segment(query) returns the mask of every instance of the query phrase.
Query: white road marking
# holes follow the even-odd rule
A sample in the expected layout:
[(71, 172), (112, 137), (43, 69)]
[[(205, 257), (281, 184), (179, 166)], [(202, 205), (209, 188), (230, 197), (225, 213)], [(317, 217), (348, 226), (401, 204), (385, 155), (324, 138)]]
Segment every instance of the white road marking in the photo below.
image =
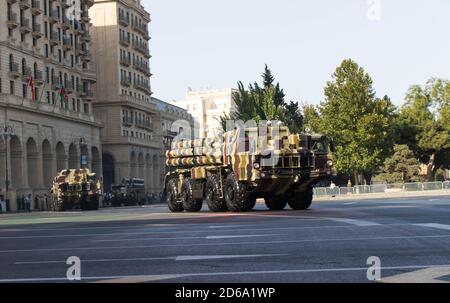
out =
[(179, 256), (174, 259), (177, 261), (182, 261), (201, 260), (207, 260), (220, 259), (241, 258), (263, 257), (279, 256), (285, 255), (287, 254), (257, 254), (255, 255), (213, 255), (193, 256)]
[(212, 236), (205, 236), (183, 237), (161, 238), (135, 238), (113, 239), (95, 239), (90, 241), (93, 242), (115, 242), (136, 241), (144, 241), (165, 240), (178, 240), (199, 239), (220, 239), (235, 238), (256, 237), (265, 237), (269, 236), (280, 235), (281, 234), (266, 234), (262, 235), (234, 235)]
[[(84, 263), (89, 262), (93, 263), (98, 262), (113, 262), (136, 261), (147, 261), (164, 260), (185, 261), (208, 260), (222, 259), (239, 258), (267, 257), (278, 256), (284, 256), (287, 254), (255, 254), (253, 255), (192, 255), (169, 257), (163, 257), (141, 258), (132, 258), (110, 259), (84, 259), (80, 260)], [(26, 261), (14, 262), (14, 265), (19, 265), (42, 264), (51, 264), (66, 263), (66, 260), (44, 260), (42, 261)]]
[(339, 222), (346, 223), (353, 225), (360, 226), (377, 226), (381, 225), (381, 224), (374, 222), (369, 221), (352, 219), (344, 218), (327, 218), (333, 221)]
[(346, 202), (348, 203), (344, 203), (344, 205), (352, 205), (358, 203), (356, 202)]
[(447, 281), (439, 280), (439, 278), (450, 275), (450, 266), (443, 266), (441, 267), (432, 267), (423, 269), (391, 276), (381, 279), (381, 282), (390, 283), (448, 283)]
[[(330, 268), (308, 269), (276, 270), (254, 271), (226, 272), (212, 272), (190, 273), (169, 274), (151, 275), (128, 275), (106, 276), (92, 276), (82, 277), (82, 281), (97, 280), (102, 280), (96, 282), (106, 282), (104, 280), (116, 280), (116, 282), (131, 282), (134, 280), (138, 280), (142, 282), (154, 280), (159, 277), (161, 279), (169, 279), (173, 277), (177, 278), (190, 277), (236, 275), (262, 275), (296, 273), (316, 273), (339, 272), (361, 271), (366, 272), (368, 268), (366, 267), (348, 267), (344, 268)], [(26, 278), (4, 279), (0, 279), (0, 283), (13, 282), (28, 282), (39, 281), (43, 282), (48, 281), (67, 281), (67, 277), (38, 277), (34, 278)], [(416, 265), (394, 266), (383, 267), (382, 270), (401, 270), (435, 268), (450, 267), (450, 264), (445, 264), (443, 265)]]
[(249, 225), (233, 225), (229, 224), (231, 225), (222, 225), (208, 226), (208, 228), (213, 229), (222, 228), (237, 227), (244, 227)]
[(117, 250), (121, 249), (125, 250), (130, 249), (147, 248), (170, 247), (182, 247), (203, 246), (234, 245), (258, 245), (277, 244), (319, 242), (330, 242), (353, 241), (353, 242), (360, 241), (368, 241), (377, 240), (375, 241), (390, 240), (415, 239), (429, 239), (450, 238), (450, 233), (445, 235), (434, 235), (412, 236), (399, 236), (377, 237), (346, 238), (311, 239), (295, 240), (264, 241), (244, 242), (225, 242), (211, 243), (167, 244), (144, 245), (136, 246), (124, 246), (102, 247), (82, 247), (60, 248), (25, 249), (11, 250), (1, 250), (0, 253), (40, 252), (45, 251), (49, 252), (64, 251), (87, 250)]
[(440, 229), (446, 230), (450, 230), (450, 225), (441, 224), (437, 223), (425, 223), (421, 224), (414, 224), (415, 226), (426, 227)]
[(255, 237), (259, 237), (276, 236), (280, 234), (264, 234), (262, 235), (223, 235), (207, 236), (204, 238), (208, 239), (221, 239), (236, 238), (240, 238)]

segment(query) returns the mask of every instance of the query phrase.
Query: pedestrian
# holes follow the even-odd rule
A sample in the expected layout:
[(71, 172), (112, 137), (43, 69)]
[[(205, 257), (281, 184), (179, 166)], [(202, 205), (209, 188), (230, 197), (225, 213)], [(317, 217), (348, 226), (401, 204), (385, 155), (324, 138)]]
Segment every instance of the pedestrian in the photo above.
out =
[(25, 201), (26, 209), (29, 211), (27, 212), (31, 212), (31, 211), (32, 195), (30, 194), (28, 194), (28, 197), (27, 195)]
[(34, 205), (33, 209), (38, 210), (39, 210), (39, 195), (36, 195), (34, 198)]
[[(3, 211), (2, 206), (3, 208), (3, 202), (4, 204), (3, 200), (3, 196), (0, 196), (0, 213), (4, 212)], [(5, 211), (6, 213), (6, 210)]]
[(47, 212), (49, 210), (48, 199), (48, 195), (46, 194), (48, 193), (44, 194), (44, 208)]

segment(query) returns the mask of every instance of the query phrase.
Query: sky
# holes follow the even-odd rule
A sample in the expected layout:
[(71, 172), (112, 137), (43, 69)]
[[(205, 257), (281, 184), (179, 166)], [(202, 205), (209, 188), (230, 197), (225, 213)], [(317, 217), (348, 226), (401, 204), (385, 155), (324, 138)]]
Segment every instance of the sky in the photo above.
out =
[(151, 81), (154, 96), (166, 101), (183, 99), (189, 87), (194, 90), (236, 87), (238, 81), (248, 82), (259, 81), (266, 63), (285, 92), (287, 100), (317, 104), (324, 100), (323, 88), (343, 59), (352, 58), (372, 76), (374, 89), (379, 97), (388, 95), (395, 104), (400, 105), (409, 86), (415, 84), (424, 84), (430, 77), (450, 78), (450, 0), (245, 0), (140, 0), (151, 15), (150, 34), (151, 70), (153, 74)]

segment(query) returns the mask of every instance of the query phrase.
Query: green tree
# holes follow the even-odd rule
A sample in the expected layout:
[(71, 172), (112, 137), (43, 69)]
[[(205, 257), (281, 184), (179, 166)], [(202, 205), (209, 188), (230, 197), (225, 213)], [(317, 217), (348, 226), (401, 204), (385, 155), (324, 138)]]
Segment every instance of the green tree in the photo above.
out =
[(392, 136), (391, 125), (393, 120), (395, 108), (387, 97), (381, 98), (376, 98), (372, 85), (372, 79), (358, 64), (351, 59), (347, 59), (342, 62), (332, 76), (332, 80), (328, 81), (324, 89), (325, 99), (319, 107), (320, 117), (319, 130), (334, 140), (336, 147), (335, 160), (337, 171), (354, 177), (357, 185), (359, 175), (364, 175), (368, 183), (374, 171), (380, 166), (391, 151)]
[(437, 170), (443, 168), (448, 168), (450, 164), (450, 82), (446, 80), (431, 78), (424, 86), (414, 85), (410, 87), (406, 95), (404, 104), (396, 120), (395, 126), (398, 142), (409, 146), (422, 163), (427, 164), (429, 168), (428, 180), (433, 180)]
[(302, 116), (297, 103), (291, 101), (289, 104), (286, 104), (284, 91), (280, 87), (279, 83), (275, 83), (275, 78), (266, 64), (262, 75), (263, 81), (262, 87), (258, 82), (248, 85), (247, 90), (242, 82), (238, 82), (238, 89), (233, 95), (236, 106), (236, 112), (229, 116), (223, 115), (219, 119), (224, 130), (228, 119), (248, 121), (253, 119), (257, 123), (262, 120), (278, 120), (283, 122), (289, 127), (291, 131), (297, 131), (301, 128), (302, 120)]
[(415, 156), (408, 146), (403, 144), (404, 145), (394, 145), (394, 154), (390, 157), (385, 160), (383, 168), (381, 173), (375, 177), (377, 180), (384, 181), (388, 183), (407, 182), (414, 182), (419, 181), (420, 162)]
[(320, 116), (319, 111), (317, 107), (311, 104), (303, 104), (302, 107), (303, 124), (305, 128), (307, 128), (312, 132), (319, 132), (320, 126), (319, 127), (320, 121)]

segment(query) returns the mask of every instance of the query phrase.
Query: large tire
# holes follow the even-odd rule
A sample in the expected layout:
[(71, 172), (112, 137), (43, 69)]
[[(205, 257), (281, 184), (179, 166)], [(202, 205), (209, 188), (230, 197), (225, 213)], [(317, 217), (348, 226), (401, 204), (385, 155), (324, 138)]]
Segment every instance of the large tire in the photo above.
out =
[(288, 201), (289, 206), (293, 209), (296, 210), (304, 210), (309, 208), (312, 202), (313, 196), (313, 190), (311, 189), (306, 192), (295, 193), (292, 198)]
[(171, 212), (182, 212), (184, 209), (181, 201), (179, 198), (177, 180), (175, 179), (171, 179), (167, 182), (166, 189), (166, 200), (168, 207)]
[(227, 207), (226, 203), (224, 199), (219, 198), (220, 188), (220, 177), (216, 174), (211, 174), (207, 179), (206, 185), (205, 188), (205, 199), (209, 209), (213, 212), (222, 212), (227, 211)]
[(192, 185), (192, 179), (190, 178), (185, 178), (182, 185), (181, 192), (181, 199), (184, 210), (188, 212), (197, 212), (201, 210), (203, 201), (201, 200), (203, 199), (195, 199), (193, 198)]
[(248, 211), (254, 207), (254, 205), (247, 191), (247, 185), (243, 182), (239, 182), (236, 178), (234, 173), (230, 173), (227, 178), (225, 182), (224, 191), (224, 196), (227, 208), (233, 212), (243, 212)]
[(65, 211), (66, 207), (63, 199), (54, 198), (52, 203), (53, 205), (52, 210), (55, 211)]
[(286, 207), (287, 203), (288, 202), (286, 198), (282, 196), (276, 196), (270, 195), (272, 196), (267, 196), (264, 198), (266, 206), (271, 210), (282, 210)]

